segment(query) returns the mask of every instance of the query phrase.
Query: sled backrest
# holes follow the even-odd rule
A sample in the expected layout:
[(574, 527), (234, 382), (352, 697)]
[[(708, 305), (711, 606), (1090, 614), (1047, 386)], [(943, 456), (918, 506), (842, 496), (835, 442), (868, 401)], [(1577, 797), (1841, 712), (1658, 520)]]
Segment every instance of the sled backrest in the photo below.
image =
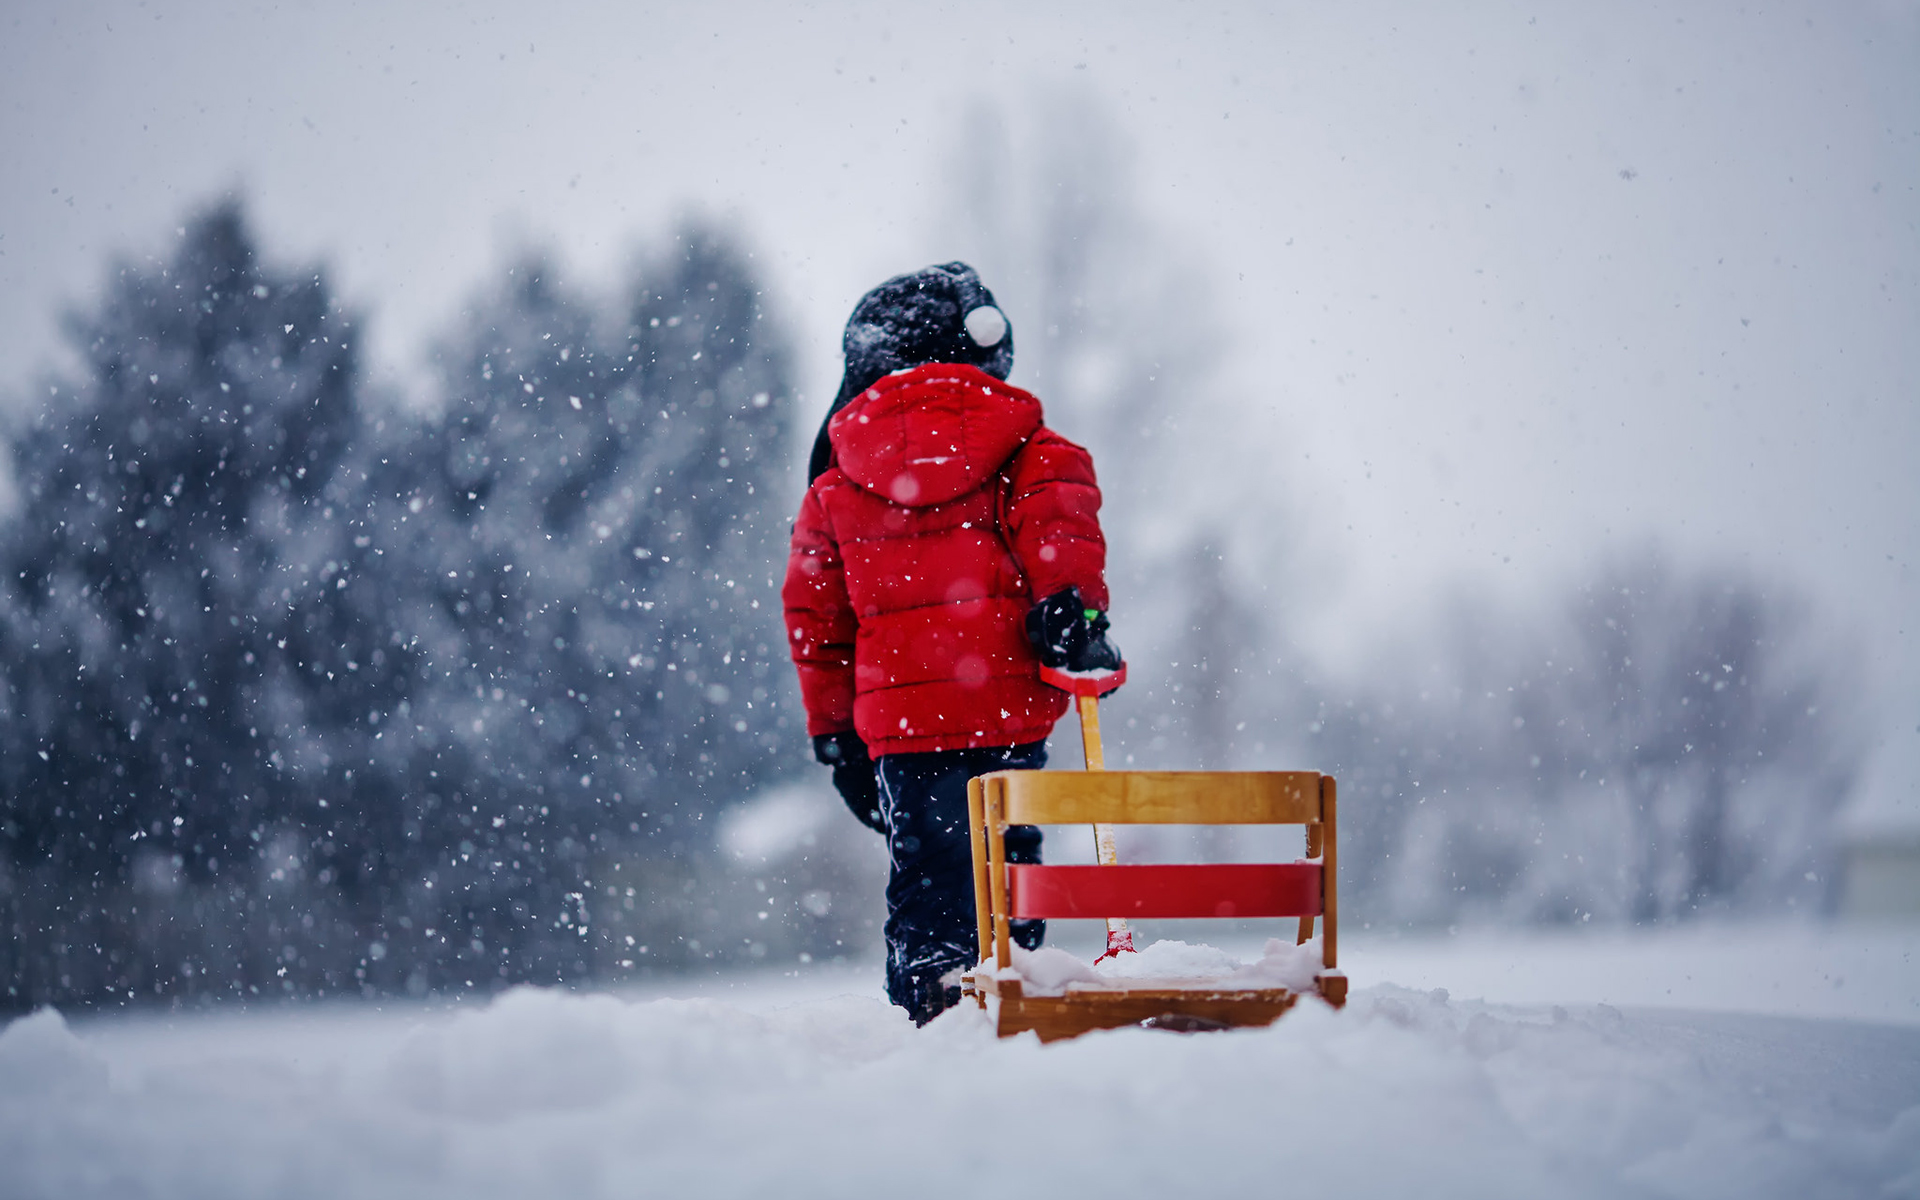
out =
[[(991, 954), (1000, 968), (1011, 964), (1008, 922), (1012, 919), (1102, 917), (1299, 917), (1299, 942), (1311, 937), (1315, 917), (1324, 917), (1323, 960), (1327, 970), (1337, 966), (1336, 789), (1334, 778), (1313, 772), (1075, 772), (1003, 771), (977, 777), (969, 785), (969, 810), (981, 962)], [(1307, 859), (1296, 863), (1087, 866), (1054, 867), (1007, 864), (1003, 836), (1009, 824), (1297, 824), (1305, 827)]]

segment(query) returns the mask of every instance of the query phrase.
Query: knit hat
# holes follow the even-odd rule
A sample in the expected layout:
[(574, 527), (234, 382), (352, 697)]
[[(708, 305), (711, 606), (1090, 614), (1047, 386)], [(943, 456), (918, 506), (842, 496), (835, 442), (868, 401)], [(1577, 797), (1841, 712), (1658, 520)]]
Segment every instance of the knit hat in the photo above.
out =
[[(999, 379), (1005, 379), (1013, 363), (1013, 340), (1010, 325), (973, 269), (963, 262), (950, 262), (892, 278), (867, 293), (857, 304), (843, 335), (845, 371), (839, 392), (827, 415), (828, 420), (860, 393), (888, 374), (928, 363), (959, 363), (972, 365)], [(819, 477), (833, 461), (824, 420), (809, 463), (809, 480)]]

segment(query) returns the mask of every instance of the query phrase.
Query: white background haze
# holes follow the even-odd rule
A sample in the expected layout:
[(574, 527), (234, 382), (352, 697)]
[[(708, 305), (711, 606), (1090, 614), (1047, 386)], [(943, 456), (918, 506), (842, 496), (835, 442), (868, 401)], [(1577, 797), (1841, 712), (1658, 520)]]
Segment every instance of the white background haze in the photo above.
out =
[[(741, 5), (708, 11), (603, 5), (326, 5), (325, 11), (189, 4), (7, 5), (0, 32), (0, 384), (19, 395), (58, 357), (56, 314), (95, 295), (110, 255), (160, 256), (187, 212), (232, 189), (243, 195), (270, 254), (328, 261), (350, 302), (370, 309), (375, 372), (419, 392), (427, 343), (509, 247), (548, 244), (582, 280), (612, 283), (638, 242), (692, 207), (738, 220), (756, 249), (800, 350), (808, 427), (832, 394), (839, 328), (858, 294), (890, 274), (980, 250), (940, 220), (965, 112), (984, 101), (1019, 119), (1066, 96), (1101, 107), (1131, 147), (1133, 199), (1206, 285), (1240, 419), (1220, 437), (1257, 450), (1331, 589), (1298, 611), (1304, 638), (1336, 662), (1419, 615), (1441, 582), (1462, 579), (1524, 602), (1603, 549), (1655, 534), (1690, 557), (1733, 563), (1814, 598), (1823, 623), (1850, 636), (1872, 673), (1855, 681), (1878, 727), (1868, 803), (1907, 805), (1920, 767), (1920, 503), (1920, 70), (1920, 21), (1912, 4), (1316, 6), (1007, 5)], [(1034, 344), (1019, 295), (1001, 288), (1018, 336)]]

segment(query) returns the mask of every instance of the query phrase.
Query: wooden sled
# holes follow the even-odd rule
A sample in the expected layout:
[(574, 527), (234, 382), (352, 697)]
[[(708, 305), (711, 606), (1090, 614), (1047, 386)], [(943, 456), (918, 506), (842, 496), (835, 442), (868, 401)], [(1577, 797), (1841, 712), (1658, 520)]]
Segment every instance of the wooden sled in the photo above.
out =
[[(1088, 772), (1001, 771), (976, 778), (969, 784), (969, 814), (981, 967), (963, 979), (963, 990), (985, 1008), (990, 995), (998, 1000), (997, 1031), (1002, 1038), (1031, 1029), (1045, 1042), (1091, 1031), (1138, 1024), (1186, 1031), (1268, 1025), (1295, 1004), (1300, 994), (1283, 988), (1241, 989), (1180, 981), (1069, 985), (1061, 995), (1029, 995), (1018, 978), (995, 975), (1012, 964), (1009, 922), (1016, 919), (1298, 917), (1298, 944), (1311, 938), (1316, 917), (1324, 918), (1322, 966), (1314, 991), (1336, 1009), (1346, 1002), (1346, 978), (1337, 972), (1336, 787), (1334, 778), (1311, 772)], [(1307, 860), (1291, 863), (1241, 864), (1049, 866), (1008, 864), (1003, 836), (1009, 824), (1097, 824), (1299, 824), (1305, 826)]]

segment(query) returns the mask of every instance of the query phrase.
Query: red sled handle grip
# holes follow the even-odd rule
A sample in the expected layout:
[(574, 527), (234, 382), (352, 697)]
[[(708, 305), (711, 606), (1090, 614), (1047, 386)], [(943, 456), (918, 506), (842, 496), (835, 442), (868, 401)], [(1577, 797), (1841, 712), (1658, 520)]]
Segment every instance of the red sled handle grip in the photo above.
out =
[(1076, 696), (1099, 697), (1118, 688), (1127, 680), (1127, 668), (1125, 662), (1117, 670), (1082, 673), (1074, 673), (1043, 665), (1039, 669), (1039, 676), (1042, 682)]

